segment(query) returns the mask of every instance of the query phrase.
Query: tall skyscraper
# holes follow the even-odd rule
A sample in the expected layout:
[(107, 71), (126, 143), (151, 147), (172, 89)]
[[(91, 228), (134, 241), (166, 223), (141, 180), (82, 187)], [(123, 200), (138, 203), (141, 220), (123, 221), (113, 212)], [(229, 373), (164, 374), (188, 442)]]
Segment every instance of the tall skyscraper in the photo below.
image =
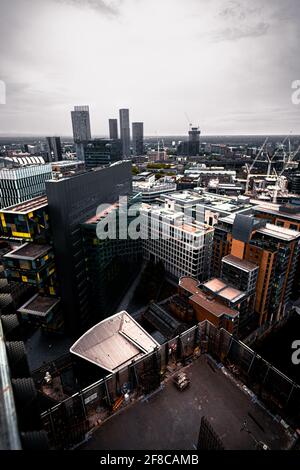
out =
[(49, 162), (54, 161), (61, 161), (62, 159), (62, 150), (60, 137), (46, 137), (48, 148), (48, 150)]
[(89, 106), (75, 106), (73, 111), (71, 111), (72, 124), (73, 130), (73, 134), (74, 142), (76, 143), (91, 140), (91, 132), (90, 123)]
[(122, 144), (123, 153), (123, 157), (128, 158), (130, 157), (130, 134), (129, 113), (129, 109), (121, 109), (119, 110), (120, 120), (120, 133)]
[(191, 128), (189, 131), (189, 145), (188, 143), (189, 154), (190, 156), (194, 156), (199, 154), (200, 144), (200, 131), (199, 127), (191, 127)]
[(114, 140), (118, 139), (118, 120), (116, 119), (109, 119), (109, 138)]
[(144, 150), (144, 127), (143, 122), (136, 122), (132, 123), (132, 130), (133, 150), (133, 154), (136, 155), (142, 155)]

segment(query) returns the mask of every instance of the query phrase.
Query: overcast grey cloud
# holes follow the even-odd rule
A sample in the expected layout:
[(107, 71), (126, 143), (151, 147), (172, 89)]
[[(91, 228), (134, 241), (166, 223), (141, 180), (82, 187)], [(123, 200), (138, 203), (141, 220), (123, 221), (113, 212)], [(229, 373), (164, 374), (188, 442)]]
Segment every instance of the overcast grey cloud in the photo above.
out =
[(258, 24), (250, 26), (244, 26), (243, 28), (237, 27), (230, 27), (226, 28), (220, 32), (216, 33), (215, 38), (216, 41), (220, 41), (229, 40), (233, 41), (244, 38), (251, 37), (258, 37), (267, 34), (270, 25), (263, 22), (259, 22)]
[(64, 3), (72, 6), (76, 6), (79, 8), (89, 8), (100, 12), (109, 15), (115, 16), (119, 14), (118, 7), (122, 0), (66, 0), (54, 0), (62, 4)]
[(146, 134), (183, 134), (187, 127), (186, 112), (195, 124), (199, 124), (204, 134), (273, 133), (300, 133), (300, 107), (291, 103), (291, 82), (300, 78), (299, 46), (300, 42), (300, 1), (294, 0), (132, 0), (0, 0), (0, 78), (7, 84), (7, 105), (0, 105), (0, 133), (56, 134), (71, 135), (70, 111), (74, 105), (89, 104), (91, 108), (92, 128), (94, 135), (107, 135), (107, 118), (117, 116), (119, 107), (131, 107), (131, 120), (144, 120)]

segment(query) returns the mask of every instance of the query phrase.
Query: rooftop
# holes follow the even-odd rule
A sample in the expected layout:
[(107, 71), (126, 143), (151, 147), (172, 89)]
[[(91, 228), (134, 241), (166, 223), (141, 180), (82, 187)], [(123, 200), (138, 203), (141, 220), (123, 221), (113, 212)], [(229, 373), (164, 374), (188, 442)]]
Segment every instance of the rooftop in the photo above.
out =
[(185, 174), (193, 173), (196, 174), (206, 174), (208, 175), (213, 174), (236, 176), (236, 171), (234, 170), (214, 169), (196, 169), (192, 167), (192, 168), (185, 170)]
[(191, 191), (176, 191), (172, 193), (164, 196), (163, 197), (164, 200), (170, 200), (181, 203), (196, 203), (202, 200), (202, 196), (198, 194)]
[(217, 278), (214, 278), (203, 284), (204, 287), (215, 294), (223, 298), (232, 302), (235, 302), (242, 299), (244, 297), (245, 293), (231, 286), (222, 280)]
[(257, 232), (266, 235), (285, 241), (291, 241), (295, 240), (300, 237), (300, 232), (275, 225), (268, 223), (267, 223), (265, 227), (259, 229)]
[(287, 218), (295, 221), (300, 223), (300, 204), (292, 204), (284, 206), (278, 204), (270, 203), (263, 201), (252, 200), (256, 204), (253, 208), (255, 212), (260, 212), (273, 215), (279, 217)]
[(244, 260), (241, 259), (231, 254), (230, 254), (228, 255), (227, 255), (222, 258), (222, 262), (228, 263), (241, 269), (248, 272), (258, 269), (258, 266), (254, 263)]
[(157, 193), (165, 191), (175, 191), (177, 186), (175, 182), (169, 181), (164, 181), (156, 180), (155, 182), (151, 183), (152, 182), (138, 181), (133, 181), (133, 190), (139, 190), (142, 192), (150, 192)]
[(51, 248), (51, 246), (49, 245), (41, 245), (33, 243), (26, 243), (3, 256), (6, 258), (9, 258), (29, 260), (33, 260), (45, 255)]
[[(248, 215), (249, 222), (252, 219), (252, 231), (259, 233), (285, 241), (292, 241), (300, 237), (300, 232), (272, 224), (265, 221), (261, 219)], [(232, 225), (234, 224), (236, 216), (241, 217), (237, 214), (231, 214), (227, 216), (220, 218), (218, 222), (223, 222)], [(245, 215), (243, 220), (247, 220)]]
[(206, 207), (212, 210), (230, 213), (248, 211), (253, 205), (248, 197), (236, 196), (229, 196), (216, 194), (205, 191), (201, 188), (195, 188), (191, 190), (176, 191), (166, 195), (163, 195), (159, 198), (163, 201), (173, 201), (179, 205), (188, 205), (195, 206), (198, 211)]
[(51, 164), (52, 168), (59, 167), (68, 167), (68, 166), (72, 167), (75, 165), (85, 166), (84, 165), (84, 161), (80, 160), (61, 160), (63, 161), (59, 161), (51, 162)]
[[(2, 177), (6, 171), (16, 171), (16, 174), (18, 174), (18, 170), (30, 167), (36, 170), (40, 170), (42, 173), (47, 172), (51, 173), (51, 165), (45, 162), (44, 158), (40, 156), (34, 156), (24, 153), (26, 154), (18, 154), (11, 157), (7, 156), (8, 157), (0, 157), (4, 162), (11, 165), (16, 165), (12, 168), (6, 167), (0, 169)], [(20, 167), (16, 167), (17, 164)]]
[(108, 207), (90, 218), (86, 221), (85, 220), (84, 224), (96, 224), (102, 219), (106, 217), (115, 210), (118, 209), (119, 205), (119, 204), (117, 201), (116, 203), (109, 205), (106, 206)]
[[(218, 317), (225, 315), (235, 318), (239, 315), (239, 312), (226, 306), (217, 299), (213, 297), (206, 293), (200, 288), (199, 281), (193, 278), (189, 277), (182, 277), (179, 282), (179, 286), (183, 288), (192, 294), (190, 300), (194, 302), (215, 316)], [(210, 284), (215, 290), (211, 289), (215, 294), (222, 295), (218, 292), (224, 289), (228, 289), (228, 285), (217, 279), (215, 284)], [(226, 290), (225, 295), (227, 299), (232, 300), (231, 297), (235, 300), (239, 298), (242, 293), (242, 292), (232, 288), (227, 291)]]
[(116, 372), (132, 362), (132, 360), (136, 360), (156, 348), (158, 344), (126, 311), (122, 311), (95, 325), (77, 340), (70, 349), (70, 352), (110, 372)]
[(10, 213), (23, 214), (25, 215), (35, 210), (37, 210), (48, 205), (48, 201), (46, 196), (39, 196), (23, 202), (0, 210), (0, 212), (5, 213)]
[(153, 217), (153, 219), (161, 217), (161, 222), (169, 223), (174, 226), (177, 230), (180, 230), (184, 232), (192, 233), (196, 236), (202, 235), (203, 233), (212, 232), (213, 228), (207, 224), (203, 223), (197, 221), (196, 223), (188, 217), (185, 218), (183, 212), (170, 209), (169, 208), (156, 205), (151, 205), (143, 203), (141, 206), (141, 213), (149, 213), (149, 218)]
[[(203, 356), (190, 365), (183, 369), (190, 379), (190, 387), (183, 392), (179, 392), (170, 379), (166, 380), (162, 390), (146, 400), (140, 400), (124, 409), (107, 420), (92, 434), (90, 440), (81, 446), (79, 450), (124, 450), (128, 449), (155, 450), (195, 450), (198, 439), (201, 417), (205, 416), (223, 443), (225, 449), (240, 450), (255, 450), (255, 439), (266, 443), (271, 450), (282, 449), (288, 449), (293, 441), (288, 432), (277, 420), (254, 401), (250, 391), (237, 385), (234, 380), (229, 377), (228, 371), (224, 368), (217, 368), (210, 359)], [(248, 430), (241, 431), (245, 422)]]
[(35, 294), (31, 299), (17, 310), (22, 314), (44, 317), (60, 302), (60, 298), (44, 296), (37, 294)]

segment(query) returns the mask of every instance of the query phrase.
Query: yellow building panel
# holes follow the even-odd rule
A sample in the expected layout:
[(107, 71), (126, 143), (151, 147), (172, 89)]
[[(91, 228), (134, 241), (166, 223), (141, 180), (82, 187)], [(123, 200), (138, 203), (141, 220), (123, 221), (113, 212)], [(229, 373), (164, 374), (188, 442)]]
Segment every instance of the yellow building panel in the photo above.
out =
[(20, 232), (12, 231), (12, 236), (22, 238), (31, 238), (31, 234), (30, 233)]
[(0, 214), (1, 218), (2, 226), (5, 227), (6, 227), (6, 223), (4, 214), (2, 213)]

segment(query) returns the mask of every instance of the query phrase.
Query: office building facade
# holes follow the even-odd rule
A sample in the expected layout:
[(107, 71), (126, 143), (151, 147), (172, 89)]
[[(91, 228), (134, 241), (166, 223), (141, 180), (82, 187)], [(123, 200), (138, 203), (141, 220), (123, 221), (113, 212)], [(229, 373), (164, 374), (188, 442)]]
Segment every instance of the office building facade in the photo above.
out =
[(0, 208), (9, 207), (35, 197), (45, 194), (45, 182), (52, 178), (52, 171), (51, 164), (35, 164), (16, 168), (2, 168), (0, 171)]
[(119, 110), (120, 122), (120, 135), (122, 143), (122, 147), (123, 155), (124, 158), (128, 158), (131, 156), (130, 147), (130, 128), (129, 113), (129, 109), (121, 109)]
[(211, 253), (213, 238), (213, 228), (203, 224), (197, 224), (190, 220), (186, 220), (183, 214), (164, 207), (154, 207), (144, 203), (141, 208), (141, 230), (143, 241), (144, 257), (149, 260), (156, 262), (162, 261), (167, 272), (177, 280), (182, 276), (191, 276), (203, 281), (209, 277), (209, 270)]
[(84, 250), (82, 239), (81, 225), (87, 218), (95, 215), (98, 207), (101, 203), (110, 204), (118, 200), (120, 195), (130, 195), (132, 190), (131, 173), (131, 162), (123, 161), (105, 168), (101, 168), (71, 177), (48, 181), (46, 187), (51, 225), (59, 288), (59, 295), (61, 299), (65, 318), (66, 328), (71, 332), (77, 332), (90, 326), (93, 320), (93, 312), (89, 312), (89, 293)]
[[(142, 260), (142, 244), (141, 239), (133, 239), (127, 236), (121, 237), (120, 234), (124, 228), (127, 231), (129, 224), (135, 219), (136, 215), (132, 216), (125, 214), (126, 218), (126, 227), (121, 227), (119, 214), (123, 211), (117, 202), (103, 211), (86, 220), (81, 226), (87, 273), (90, 311), (94, 313), (95, 322), (101, 320), (114, 313), (122, 299), (128, 287), (138, 272), (140, 268)], [(109, 221), (116, 221), (116, 237), (101, 239), (97, 236), (97, 227), (101, 224), (109, 223)], [(129, 206), (136, 203), (136, 198), (132, 198), (129, 202)]]

